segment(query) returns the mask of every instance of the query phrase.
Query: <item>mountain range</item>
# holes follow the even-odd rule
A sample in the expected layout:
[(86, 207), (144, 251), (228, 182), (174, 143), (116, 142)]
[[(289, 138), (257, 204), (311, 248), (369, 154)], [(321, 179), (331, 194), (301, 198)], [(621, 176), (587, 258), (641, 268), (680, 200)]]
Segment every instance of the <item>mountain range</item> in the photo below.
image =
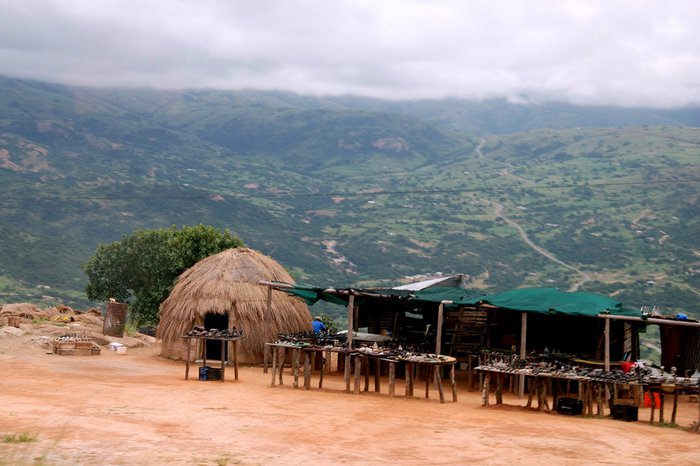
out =
[(699, 201), (700, 161), (700, 109), (659, 110), (639, 108), (583, 107), (557, 103), (517, 104), (499, 100), (481, 101), (444, 100), (399, 102), (353, 97), (312, 97), (278, 92), (78, 88), (0, 76), (0, 303), (28, 301), (86, 306), (85, 277), (80, 268), (100, 243), (112, 242), (137, 229), (202, 223), (230, 229), (248, 244), (281, 262), (300, 282), (332, 286), (367, 286), (397, 284), (439, 274), (466, 273), (475, 291), (494, 292), (525, 286), (549, 286), (608, 294), (630, 306), (694, 314), (700, 289)]

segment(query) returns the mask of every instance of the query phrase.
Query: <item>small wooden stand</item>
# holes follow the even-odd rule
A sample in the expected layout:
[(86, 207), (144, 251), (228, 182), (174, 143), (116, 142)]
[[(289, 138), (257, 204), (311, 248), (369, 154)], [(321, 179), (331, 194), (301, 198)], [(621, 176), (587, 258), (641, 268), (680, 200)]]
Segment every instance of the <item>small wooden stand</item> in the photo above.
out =
[[(235, 380), (238, 380), (237, 342), (239, 340), (245, 337), (244, 336), (240, 336), (225, 338), (211, 338), (204, 336), (185, 336), (182, 338), (186, 339), (187, 350), (186, 359), (185, 380), (188, 380), (191, 358), (192, 340), (195, 340), (195, 352), (199, 351), (200, 342), (208, 340), (217, 340), (221, 342), (221, 382), (225, 382), (225, 366), (228, 361), (226, 353), (226, 345), (228, 342), (232, 342), (233, 363)], [(207, 366), (206, 344), (202, 344), (202, 367)]]

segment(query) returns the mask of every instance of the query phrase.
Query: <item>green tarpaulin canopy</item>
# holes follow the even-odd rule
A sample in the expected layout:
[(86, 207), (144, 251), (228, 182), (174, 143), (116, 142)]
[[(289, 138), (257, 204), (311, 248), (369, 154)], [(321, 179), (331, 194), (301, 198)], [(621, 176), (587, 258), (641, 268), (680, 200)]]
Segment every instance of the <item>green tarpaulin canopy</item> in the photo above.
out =
[(607, 314), (631, 316), (640, 316), (639, 311), (622, 308), (622, 303), (603, 295), (584, 292), (565, 292), (552, 288), (528, 288), (511, 290), (503, 293), (488, 295), (478, 295), (476, 291), (455, 287), (438, 287), (417, 291), (386, 289), (338, 289), (314, 287), (303, 285), (294, 285), (282, 290), (305, 300), (309, 305), (322, 300), (346, 306), (350, 294), (355, 295), (355, 302), (359, 304), (372, 300), (391, 299), (407, 302), (430, 303), (450, 302), (447, 307), (472, 306), (479, 304), (488, 304), (504, 310), (545, 314), (561, 314), (579, 316), (594, 317), (600, 314)]
[(579, 316), (594, 317), (600, 314), (631, 315), (639, 316), (639, 312), (623, 309), (622, 303), (603, 295), (584, 292), (565, 292), (552, 288), (527, 288), (512, 290), (498, 294), (483, 296), (478, 299), (482, 302), (490, 304), (499, 308), (518, 311), (546, 314), (562, 314)]

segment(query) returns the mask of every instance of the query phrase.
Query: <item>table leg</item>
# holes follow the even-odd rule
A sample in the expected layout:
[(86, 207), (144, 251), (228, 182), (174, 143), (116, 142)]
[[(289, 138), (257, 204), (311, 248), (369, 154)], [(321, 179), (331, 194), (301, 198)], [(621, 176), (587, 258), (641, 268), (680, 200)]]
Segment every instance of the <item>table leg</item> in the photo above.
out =
[(673, 408), (672, 413), (671, 424), (675, 424), (678, 405), (678, 389), (674, 387), (673, 404)]
[(393, 361), (389, 361), (389, 394), (390, 398), (395, 396), (395, 367), (396, 363)]
[(272, 371), (271, 386), (273, 387), (275, 386), (276, 374), (278, 362), (277, 363), (278, 359), (277, 348), (275, 347), (270, 347), (271, 351), (272, 361), (272, 366), (271, 373)]
[(301, 351), (297, 348), (292, 350), (293, 357), (292, 360), (292, 370), (294, 378), (293, 387), (298, 389), (299, 383), (298, 385), (299, 375), (299, 358), (300, 356), (299, 351)]
[(443, 389), (441, 373), (441, 366), (439, 366), (435, 368), (434, 373), (435, 381), (437, 385), (440, 401), (441, 404), (444, 404), (445, 402), (444, 392)]
[[(432, 365), (428, 365), (428, 373), (426, 377), (425, 392), (425, 398), (429, 400), (429, 392), (431, 380), (432, 382), (434, 378), (433, 374), (435, 369)], [(420, 365), (417, 366), (420, 367)]]
[(367, 392), (369, 388), (369, 374), (370, 370), (369, 357), (365, 355), (362, 359), (362, 361), (365, 367), (364, 386), (364, 391)]
[(362, 358), (358, 356), (354, 357), (355, 361), (354, 384), (354, 390), (355, 394), (359, 394), (360, 392), (360, 380), (362, 365)]
[(325, 352), (322, 352), (321, 355), (322, 355), (321, 368), (319, 376), (319, 382), (318, 389), (322, 388), (324, 376), (325, 370), (326, 372), (326, 367), (327, 361), (326, 356), (329, 356), (329, 353)]
[(225, 363), (226, 355), (225, 348), (226, 350), (225, 340), (222, 339), (220, 343), (221, 357), (221, 382), (225, 382)]
[(346, 386), (346, 387), (345, 391), (349, 393), (350, 391), (350, 385), (351, 355), (346, 353), (345, 357), (344, 370), (344, 379)]
[(235, 380), (238, 380), (239, 376), (238, 371), (237, 350), (237, 342), (235, 339), (232, 344), (233, 353), (234, 373)]
[(377, 392), (381, 392), (381, 382), (380, 378), (381, 374), (381, 361), (378, 357), (376, 360), (375, 358), (375, 366), (374, 387), (374, 391)]
[(528, 390), (528, 400), (526, 406), (526, 408), (530, 409), (532, 404), (534, 393), (536, 389), (533, 385), (533, 381), (532, 377), (528, 378), (524, 375), (521, 375), (521, 377), (526, 377), (526, 383)]
[(496, 391), (496, 404), (498, 405), (503, 404), (503, 399), (502, 395), (503, 383), (504, 375), (502, 374), (497, 374), (496, 376), (497, 380)]
[[(268, 373), (269, 354), (270, 346), (266, 344), (264, 345), (263, 364), (263, 373)], [(234, 349), (236, 344), (234, 340)]]
[(489, 406), (490, 378), (490, 373), (487, 372), (483, 374), (482, 397), (482, 406), (487, 407)]
[(310, 390), (310, 385), (312, 368), (311, 361), (310, 352), (304, 350), (304, 387), (306, 390)]
[(278, 369), (279, 381), (279, 385), (283, 385), (283, 374), (286, 357), (286, 348), (282, 347), (278, 349)]
[(190, 365), (191, 342), (191, 341), (190, 337), (186, 339), (187, 344), (186, 363), (185, 380), (188, 380)]
[(452, 390), (452, 394), (453, 402), (457, 402), (457, 392), (455, 374), (455, 363), (452, 363), (450, 369), (450, 379)]

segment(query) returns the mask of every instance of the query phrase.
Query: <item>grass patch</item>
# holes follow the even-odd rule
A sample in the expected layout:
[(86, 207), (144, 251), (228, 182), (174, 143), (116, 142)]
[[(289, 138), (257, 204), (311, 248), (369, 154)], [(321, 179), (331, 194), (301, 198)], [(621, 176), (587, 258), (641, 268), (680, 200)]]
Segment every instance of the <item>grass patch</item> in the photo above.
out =
[(127, 323), (124, 328), (124, 334), (129, 337), (136, 337), (139, 332), (138, 333), (138, 329), (139, 327), (134, 323)]
[(26, 443), (33, 442), (37, 440), (38, 434), (29, 432), (24, 432), (17, 434), (8, 434), (3, 437), (3, 443)]

